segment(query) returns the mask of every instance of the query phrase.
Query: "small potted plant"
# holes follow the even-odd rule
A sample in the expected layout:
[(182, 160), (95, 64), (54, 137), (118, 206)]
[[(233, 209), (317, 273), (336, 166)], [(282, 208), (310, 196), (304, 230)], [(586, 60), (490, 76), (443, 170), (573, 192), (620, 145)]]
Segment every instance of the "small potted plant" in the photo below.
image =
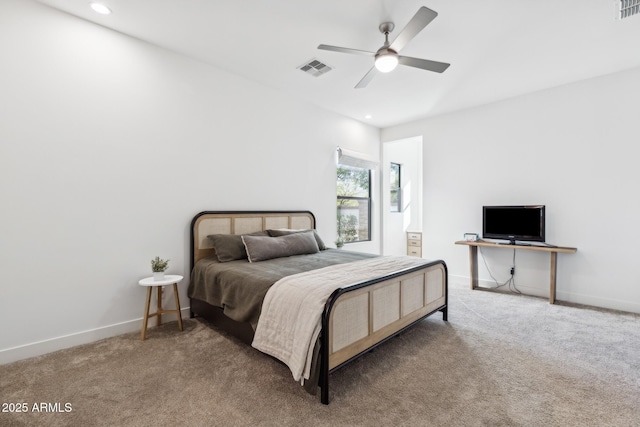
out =
[(169, 260), (165, 260), (161, 259), (157, 256), (151, 260), (151, 266), (153, 274), (154, 281), (160, 281), (164, 280), (164, 271), (168, 268)]

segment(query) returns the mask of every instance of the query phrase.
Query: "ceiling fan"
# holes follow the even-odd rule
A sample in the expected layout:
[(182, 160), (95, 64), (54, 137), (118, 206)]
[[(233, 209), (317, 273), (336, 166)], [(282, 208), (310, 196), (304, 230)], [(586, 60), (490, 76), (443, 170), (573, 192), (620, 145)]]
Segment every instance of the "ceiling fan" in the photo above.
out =
[(361, 88), (366, 87), (378, 71), (383, 72), (390, 72), (399, 64), (435, 72), (442, 73), (451, 65), (446, 63), (411, 57), (399, 55), (398, 52), (438, 15), (435, 11), (423, 6), (417, 12), (392, 43), (389, 43), (389, 34), (394, 30), (394, 24), (390, 22), (380, 23), (379, 30), (385, 35), (385, 41), (382, 47), (375, 52), (361, 50), (320, 44), (317, 49), (353, 54), (369, 56), (375, 58), (374, 65), (354, 88)]

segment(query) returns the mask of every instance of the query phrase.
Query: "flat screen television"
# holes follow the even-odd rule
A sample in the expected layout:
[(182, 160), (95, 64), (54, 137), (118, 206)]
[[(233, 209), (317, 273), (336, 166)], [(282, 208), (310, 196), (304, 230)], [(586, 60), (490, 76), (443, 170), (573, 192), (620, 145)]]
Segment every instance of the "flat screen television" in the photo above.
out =
[(483, 238), (509, 240), (513, 245), (517, 241), (524, 241), (545, 242), (545, 205), (524, 205), (522, 206), (483, 206)]

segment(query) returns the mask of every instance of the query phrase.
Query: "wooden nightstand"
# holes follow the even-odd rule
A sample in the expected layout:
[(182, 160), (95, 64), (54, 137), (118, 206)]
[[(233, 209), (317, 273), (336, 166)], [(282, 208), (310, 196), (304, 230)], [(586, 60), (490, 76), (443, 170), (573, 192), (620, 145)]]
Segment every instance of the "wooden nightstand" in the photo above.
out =
[[(177, 275), (166, 275), (164, 279), (159, 281), (154, 280), (154, 277), (149, 277), (142, 279), (137, 283), (142, 286), (147, 286), (147, 293), (144, 316), (141, 334), (141, 340), (145, 340), (148, 321), (149, 317), (157, 316), (157, 325), (159, 326), (162, 322), (162, 314), (173, 313), (177, 314), (179, 330), (183, 332), (183, 327), (181, 315), (177, 284), (183, 280), (183, 276)], [(176, 308), (173, 310), (164, 310), (162, 307), (162, 287), (167, 285), (173, 285), (174, 296)], [(155, 313), (149, 314), (152, 291), (153, 287), (157, 287), (157, 308)]]
[(422, 257), (422, 232), (408, 231), (407, 234), (407, 255), (411, 256)]

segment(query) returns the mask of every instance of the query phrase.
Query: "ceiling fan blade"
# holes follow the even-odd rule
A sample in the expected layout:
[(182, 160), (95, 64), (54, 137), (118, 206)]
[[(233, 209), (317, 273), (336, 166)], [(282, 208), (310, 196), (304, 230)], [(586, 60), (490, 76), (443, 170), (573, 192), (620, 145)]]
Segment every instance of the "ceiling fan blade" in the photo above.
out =
[(397, 52), (398, 52), (425, 27), (438, 15), (435, 11), (423, 6), (417, 12), (405, 27), (398, 35), (389, 47)]
[(367, 86), (368, 84), (373, 78), (377, 73), (377, 69), (374, 65), (365, 75), (355, 87), (356, 88), (363, 88)]
[(444, 72), (451, 64), (440, 62), (417, 58), (398, 55), (398, 60), (399, 64), (422, 69), (435, 72), (440, 73)]
[(340, 47), (328, 45), (321, 44), (316, 48), (323, 50), (333, 51), (337, 52), (353, 54), (358, 54), (368, 56), (374, 56), (375, 54), (376, 53), (362, 50), (347, 48)]

